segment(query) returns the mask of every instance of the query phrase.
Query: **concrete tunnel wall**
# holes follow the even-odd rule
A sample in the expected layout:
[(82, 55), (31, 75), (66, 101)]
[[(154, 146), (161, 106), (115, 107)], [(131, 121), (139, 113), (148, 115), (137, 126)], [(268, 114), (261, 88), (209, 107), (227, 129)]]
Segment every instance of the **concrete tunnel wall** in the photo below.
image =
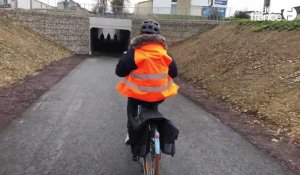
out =
[[(18, 22), (53, 40), (77, 54), (89, 54), (91, 51), (91, 31), (96, 32), (93, 28), (102, 29), (114, 29), (127, 31), (127, 34), (123, 32), (122, 36), (128, 36), (128, 31), (130, 34), (130, 38), (139, 35), (140, 27), (143, 20), (142, 19), (124, 20), (120, 23), (125, 25), (122, 26), (114, 19), (110, 18), (102, 21), (97, 17), (96, 17), (98, 21), (94, 27), (89, 16), (77, 16), (52, 12), (43, 13), (45, 12), (30, 10), (0, 10), (0, 11), (11, 17)], [(180, 41), (193, 36), (193, 35), (210, 30), (217, 25), (215, 22), (202, 21), (166, 20), (159, 20), (162, 29), (161, 33), (167, 40), (169, 45), (171, 45), (175, 42)]]
[(132, 22), (131, 20), (123, 19), (100, 18), (98, 17), (91, 17), (90, 20), (90, 54), (93, 55), (101, 54), (106, 53), (121, 53), (127, 50), (130, 42), (131, 32)]

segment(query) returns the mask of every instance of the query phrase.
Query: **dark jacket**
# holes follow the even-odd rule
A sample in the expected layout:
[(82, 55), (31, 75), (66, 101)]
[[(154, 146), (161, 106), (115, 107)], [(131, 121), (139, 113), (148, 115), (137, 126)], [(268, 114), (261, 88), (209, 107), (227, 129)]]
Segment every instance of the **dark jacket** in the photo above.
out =
[(175, 149), (175, 141), (178, 137), (179, 131), (171, 121), (163, 117), (163, 115), (157, 111), (145, 111), (140, 115), (138, 121), (139, 127), (137, 128), (128, 130), (129, 133), (132, 152), (134, 156), (145, 157), (149, 150), (147, 143), (149, 143), (147, 139), (150, 138), (150, 134), (152, 134), (148, 132), (148, 126), (150, 123), (154, 123), (157, 125), (159, 133), (160, 133), (160, 145), (162, 153), (164, 153), (168, 155), (174, 156), (176, 150)]
[[(167, 48), (167, 44), (165, 38), (159, 35), (141, 35), (132, 39), (129, 51), (120, 59), (116, 67), (116, 69), (115, 73), (120, 77), (125, 77), (130, 74), (130, 72), (136, 69), (137, 69), (134, 58), (134, 52), (135, 48), (137, 48), (148, 43), (153, 42), (161, 43), (165, 48), (166, 50)], [(170, 65), (169, 66), (169, 73), (170, 77), (175, 78), (177, 75), (177, 66), (175, 61), (173, 57), (168, 53), (168, 54), (172, 59), (172, 61)]]
[[(155, 124), (157, 124), (160, 135), (161, 149), (163, 153), (174, 156), (175, 152), (175, 141), (178, 137), (179, 131), (172, 123), (172, 122), (164, 118), (161, 114), (157, 112), (152, 115), (148, 115), (151, 113), (143, 112), (140, 119), (138, 123), (134, 124), (135, 121), (129, 121), (135, 125), (140, 127), (128, 130), (129, 134), (132, 151), (132, 153), (136, 156), (144, 157), (150, 149), (147, 149), (148, 138), (150, 133), (147, 132), (148, 124), (153, 122), (152, 118), (160, 121)], [(137, 64), (136, 66), (134, 56), (135, 48), (139, 47), (148, 43), (154, 43), (152, 42), (160, 43), (167, 51), (167, 44), (165, 38), (159, 35), (140, 35), (140, 36), (133, 38), (131, 42), (130, 49), (119, 61), (116, 67), (116, 74), (121, 77), (125, 77), (130, 74), (133, 70), (137, 69)], [(168, 73), (170, 77), (175, 78), (177, 75), (177, 67), (174, 59), (168, 52), (168, 55), (172, 58), (172, 62), (170, 64)], [(130, 120), (133, 117), (129, 117)]]

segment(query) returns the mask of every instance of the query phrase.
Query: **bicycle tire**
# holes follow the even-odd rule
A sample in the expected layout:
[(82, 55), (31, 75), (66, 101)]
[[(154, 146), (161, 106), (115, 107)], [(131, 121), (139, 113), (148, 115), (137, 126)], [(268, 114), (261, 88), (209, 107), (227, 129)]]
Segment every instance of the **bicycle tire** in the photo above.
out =
[(152, 152), (151, 154), (150, 152), (145, 156), (144, 161), (144, 175), (159, 175), (159, 166), (160, 156), (158, 155), (156, 155)]
[(159, 175), (159, 165), (160, 157), (161, 156), (157, 155), (155, 157), (155, 166), (154, 173), (155, 171), (154, 175)]

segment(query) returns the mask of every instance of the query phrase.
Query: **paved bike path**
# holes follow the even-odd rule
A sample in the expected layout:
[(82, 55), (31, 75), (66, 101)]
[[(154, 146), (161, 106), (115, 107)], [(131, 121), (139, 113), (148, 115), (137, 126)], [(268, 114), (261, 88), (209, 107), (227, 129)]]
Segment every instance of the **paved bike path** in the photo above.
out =
[[(103, 57), (99, 59), (88, 59), (82, 63), (60, 82), (45, 94), (24, 113), (22, 117), (15, 120), (0, 134), (0, 175), (103, 175), (130, 175), (141, 174), (139, 165), (131, 161), (130, 147), (123, 145), (126, 129), (126, 99), (118, 95), (114, 87), (119, 79), (114, 75), (114, 71), (117, 59)], [(161, 175), (167, 175), (257, 175), (293, 174), (287, 170), (281, 167), (277, 161), (269, 157), (263, 152), (257, 149), (238, 134), (182, 95), (179, 95), (168, 100), (160, 106), (161, 111), (179, 127), (180, 131), (179, 139), (176, 144), (177, 150), (175, 157), (163, 155), (161, 163)]]

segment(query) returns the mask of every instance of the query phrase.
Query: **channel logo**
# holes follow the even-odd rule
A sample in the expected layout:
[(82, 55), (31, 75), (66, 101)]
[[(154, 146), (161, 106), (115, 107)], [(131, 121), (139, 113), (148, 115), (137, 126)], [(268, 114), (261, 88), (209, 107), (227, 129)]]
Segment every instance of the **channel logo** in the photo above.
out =
[(285, 9), (283, 12), (283, 16), (286, 20), (291, 21), (296, 19), (297, 17), (297, 12), (295, 8), (287, 8), (289, 9)]
[(280, 21), (284, 19), (290, 21), (292, 21), (296, 19), (298, 14), (295, 8), (287, 8), (282, 11), (282, 13), (277, 13), (271, 12), (269, 7), (265, 7), (263, 12), (255, 11), (257, 12), (252, 12), (250, 15), (251, 20), (254, 21)]

